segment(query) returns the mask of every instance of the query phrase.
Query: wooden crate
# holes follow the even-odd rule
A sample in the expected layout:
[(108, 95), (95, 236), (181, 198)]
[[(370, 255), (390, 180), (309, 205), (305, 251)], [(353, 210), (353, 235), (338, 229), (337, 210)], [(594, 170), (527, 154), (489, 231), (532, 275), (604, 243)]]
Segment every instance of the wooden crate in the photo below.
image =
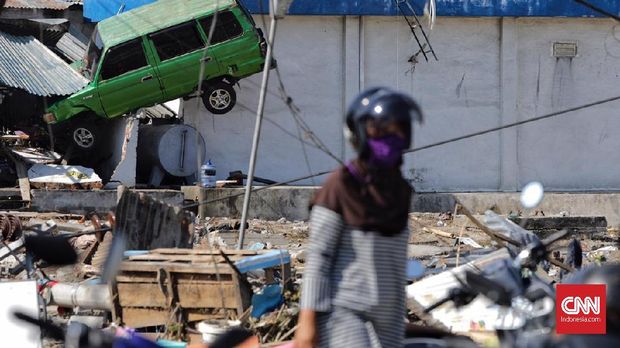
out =
[[(249, 286), (225, 260), (218, 250), (168, 249), (155, 249), (144, 255), (131, 256), (122, 265), (113, 288), (115, 306), (113, 314), (116, 320), (134, 328), (162, 325), (178, 320), (187, 321), (222, 318), (228, 314), (242, 315), (250, 305), (252, 292)], [(224, 252), (233, 263), (241, 258), (259, 254), (255, 251), (241, 251), (232, 250)], [(176, 309), (181, 312), (181, 319), (174, 319), (173, 313)]]

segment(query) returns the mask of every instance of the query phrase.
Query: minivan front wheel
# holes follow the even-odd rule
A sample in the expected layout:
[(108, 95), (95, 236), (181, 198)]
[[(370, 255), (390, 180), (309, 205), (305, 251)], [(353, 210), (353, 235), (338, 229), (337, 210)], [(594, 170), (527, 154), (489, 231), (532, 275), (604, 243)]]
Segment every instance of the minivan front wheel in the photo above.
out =
[(230, 112), (236, 103), (236, 93), (234, 90), (232, 85), (222, 82), (218, 82), (208, 87), (202, 95), (203, 104), (208, 111), (214, 114), (224, 114)]

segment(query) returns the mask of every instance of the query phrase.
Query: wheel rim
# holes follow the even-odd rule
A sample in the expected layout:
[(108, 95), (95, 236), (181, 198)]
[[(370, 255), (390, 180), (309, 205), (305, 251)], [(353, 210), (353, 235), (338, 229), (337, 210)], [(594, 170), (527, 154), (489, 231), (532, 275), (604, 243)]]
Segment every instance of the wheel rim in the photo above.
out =
[(86, 128), (80, 127), (74, 130), (73, 134), (73, 138), (76, 144), (81, 147), (84, 148), (89, 148), (93, 146), (94, 142), (94, 136), (91, 131)]
[(218, 110), (222, 110), (226, 108), (230, 105), (231, 99), (231, 95), (227, 90), (223, 89), (214, 89), (209, 96), (209, 103), (214, 109)]

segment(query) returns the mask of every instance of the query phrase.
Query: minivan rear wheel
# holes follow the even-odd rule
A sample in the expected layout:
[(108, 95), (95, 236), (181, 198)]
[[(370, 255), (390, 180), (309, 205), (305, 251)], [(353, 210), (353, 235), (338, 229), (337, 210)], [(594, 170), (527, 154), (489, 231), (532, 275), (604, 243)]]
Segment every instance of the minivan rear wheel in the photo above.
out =
[(203, 104), (208, 111), (214, 114), (225, 114), (232, 110), (232, 109), (236, 103), (236, 93), (233, 88), (233, 86), (224, 82), (217, 82), (206, 89), (202, 96)]

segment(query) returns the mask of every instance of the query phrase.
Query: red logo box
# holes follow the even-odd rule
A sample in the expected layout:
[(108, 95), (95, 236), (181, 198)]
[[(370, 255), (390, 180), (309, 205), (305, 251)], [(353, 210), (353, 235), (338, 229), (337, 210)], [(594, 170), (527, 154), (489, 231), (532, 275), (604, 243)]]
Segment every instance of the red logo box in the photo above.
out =
[(606, 285), (600, 284), (590, 284), (586, 285), (574, 284), (558, 284), (556, 288), (556, 330), (558, 334), (606, 334)]

